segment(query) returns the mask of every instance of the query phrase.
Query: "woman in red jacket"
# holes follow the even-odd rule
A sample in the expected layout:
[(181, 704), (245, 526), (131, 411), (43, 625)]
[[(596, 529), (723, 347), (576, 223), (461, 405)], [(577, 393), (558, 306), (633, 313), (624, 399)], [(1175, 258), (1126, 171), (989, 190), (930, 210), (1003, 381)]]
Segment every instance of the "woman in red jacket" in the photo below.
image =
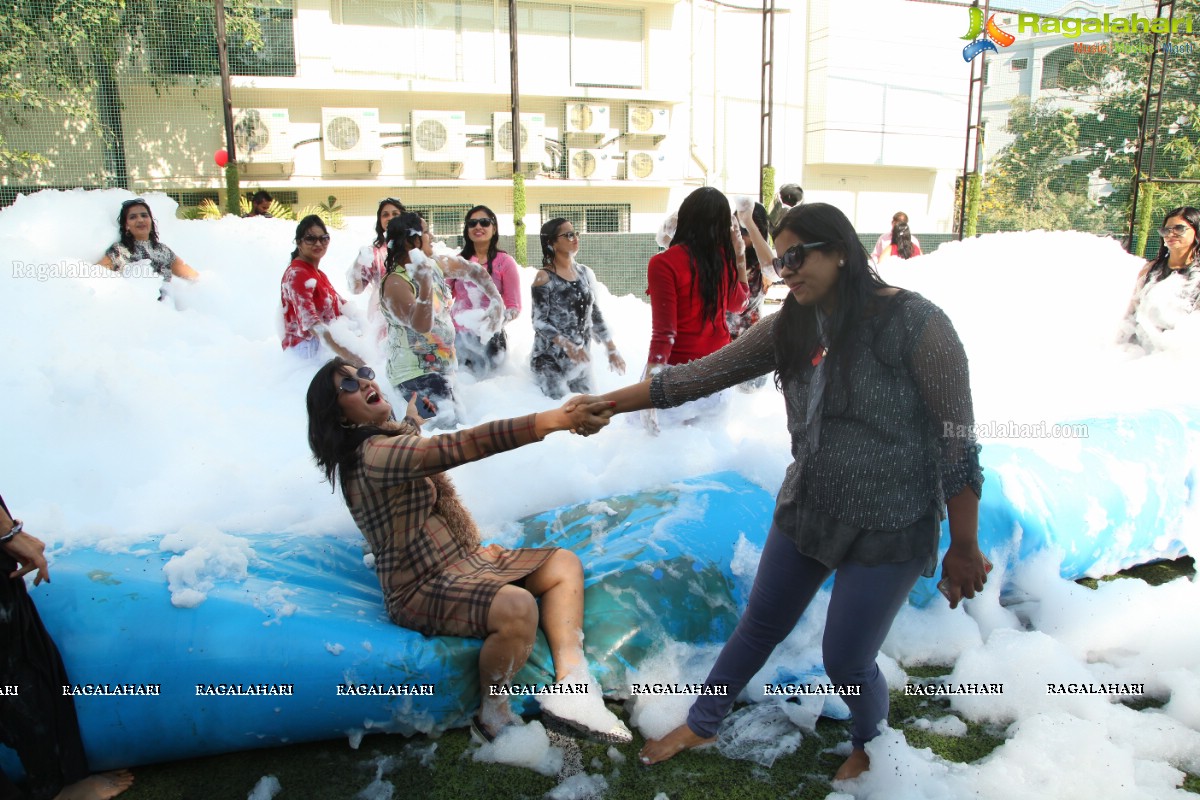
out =
[[(703, 187), (690, 194), (680, 206), (676, 229), (668, 249), (650, 259), (648, 270), (648, 288), (652, 309), (652, 334), (645, 377), (667, 365), (682, 364), (708, 355), (731, 342), (726, 320), (726, 312), (742, 312), (745, 308), (749, 294), (744, 251), (740, 236), (731, 235), (735, 229), (728, 199), (714, 187)], [(655, 425), (648, 420), (648, 426), (654, 429)]]

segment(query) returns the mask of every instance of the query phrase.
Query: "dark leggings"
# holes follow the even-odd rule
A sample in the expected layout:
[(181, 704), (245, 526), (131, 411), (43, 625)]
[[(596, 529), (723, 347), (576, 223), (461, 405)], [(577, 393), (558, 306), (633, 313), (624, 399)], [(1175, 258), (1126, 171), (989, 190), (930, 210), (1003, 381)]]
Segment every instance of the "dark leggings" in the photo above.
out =
[[(888, 687), (874, 661), (895, 617), (922, 571), (926, 558), (920, 557), (910, 561), (869, 567), (845, 561), (838, 567), (823, 637), (823, 664), (833, 684), (861, 686), (861, 695), (843, 697), (852, 714), (852, 744), (858, 749), (878, 734), (878, 724), (887, 718), (889, 706)], [(706, 685), (728, 687), (726, 696), (702, 695), (691, 708), (686, 722), (693, 733), (706, 738), (715, 736), (720, 723), (748, 681), (760, 670), (774, 649), (793, 629), (831, 570), (819, 562), (798, 552), (793, 542), (772, 526), (764, 547), (746, 611), (719, 656), (706, 681)]]
[(59, 653), (44, 627), (22, 580), (7, 577), (17, 566), (6, 554), (0, 553), (0, 686), (17, 686), (17, 695), (0, 695), (0, 741), (17, 752), (26, 773), (25, 788), (18, 788), (0, 771), (0, 797), (4, 800), (53, 798), (65, 786), (87, 777), (88, 769), (72, 697), (62, 695), (62, 686), (69, 682)]

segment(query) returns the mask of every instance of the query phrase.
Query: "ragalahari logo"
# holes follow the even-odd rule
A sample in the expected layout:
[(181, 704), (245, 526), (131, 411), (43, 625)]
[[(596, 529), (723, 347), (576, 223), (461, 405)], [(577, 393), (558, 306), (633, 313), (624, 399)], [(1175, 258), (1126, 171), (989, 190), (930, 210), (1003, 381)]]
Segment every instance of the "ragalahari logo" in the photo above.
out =
[(983, 11), (977, 4), (968, 9), (970, 22), (969, 30), (961, 39), (972, 40), (969, 44), (964, 47), (963, 54), (964, 61), (968, 63), (985, 51), (998, 53), (997, 44), (1001, 47), (1008, 47), (1015, 41), (1015, 37), (1002, 29), (996, 23), (995, 14), (991, 15), (985, 27)]

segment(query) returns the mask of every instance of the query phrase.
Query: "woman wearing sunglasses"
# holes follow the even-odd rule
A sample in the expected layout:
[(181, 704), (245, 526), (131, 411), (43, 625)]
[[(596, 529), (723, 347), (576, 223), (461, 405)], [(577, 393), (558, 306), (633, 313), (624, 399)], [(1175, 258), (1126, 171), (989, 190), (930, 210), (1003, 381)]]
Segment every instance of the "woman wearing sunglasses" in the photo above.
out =
[(335, 340), (327, 326), (341, 316), (344, 301), (334, 289), (328, 277), (318, 266), (328, 250), (330, 238), (324, 223), (318, 215), (308, 215), (297, 224), (292, 260), (281, 280), (281, 301), (284, 324), (283, 348), (305, 357), (315, 356), (323, 343), (336, 354), (357, 364), (365, 363), (360, 357)]
[[(471, 280), (449, 280), (453, 298), (451, 313), (456, 329), (456, 348), (459, 364), (477, 378), (485, 378), (503, 363), (507, 352), (507, 337), (503, 330), (495, 334), (485, 343), (475, 331), (479, 311), (488, 309), (492, 301), (486, 288), (481, 288)], [(521, 310), (520, 283), (517, 265), (510, 255), (498, 248), (499, 238), (497, 217), (489, 207), (478, 205), (469, 210), (464, 220), (462, 258), (486, 267), (487, 273), (503, 301), (503, 322), (507, 323), (518, 316)]]
[(627, 744), (632, 736), (623, 723), (604, 708), (598, 685), (590, 677), (582, 648), (583, 572), (575, 554), (558, 548), (506, 549), (494, 544), (482, 548), (477, 527), (445, 472), (455, 466), (536, 442), (553, 432), (567, 430), (587, 435), (607, 425), (611, 404), (592, 401), (512, 419), (499, 420), (456, 432), (422, 438), (415, 392), (411, 396), (403, 421), (397, 423), (371, 371), (334, 358), (318, 371), (308, 388), (309, 444), (329, 483), (339, 485), (352, 516), (369, 544), (389, 617), (396, 623), (429, 636), (446, 635), (484, 639), (479, 658), (479, 682), (482, 704), (471, 725), (476, 736), (490, 741), (506, 726), (518, 722), (505, 695), (491, 690), (509, 683), (529, 657), (539, 625), (549, 643), (557, 681), (588, 682), (588, 721), (572, 721), (571, 713), (551, 702), (545, 710), (605, 741)]
[(1200, 299), (1200, 210), (1187, 206), (1169, 210), (1159, 232), (1163, 241), (1157, 258), (1147, 263), (1139, 274), (1127, 313), (1122, 335), (1123, 340), (1134, 343), (1149, 351), (1166, 344), (1172, 332), (1190, 317)]
[(368, 322), (377, 333), (377, 339), (382, 340), (386, 335), (386, 325), (382, 317), (379, 305), (379, 288), (386, 273), (385, 262), (387, 252), (386, 243), (386, 229), (390, 220), (405, 212), (405, 206), (397, 199), (389, 197), (380, 201), (377, 209), (375, 229), (376, 236), (371, 245), (361, 248), (355, 263), (351, 268), (347, 276), (352, 292), (356, 295), (370, 289), (367, 305)]
[(780, 311), (754, 325), (729, 346), (691, 363), (667, 368), (646, 381), (598, 398), (616, 402), (616, 413), (675, 406), (771, 372), (785, 400), (792, 453), (746, 611), (706, 680), (729, 691), (700, 697), (681, 726), (642, 749), (643, 763), (657, 763), (684, 749), (712, 741), (723, 716), (778, 643), (790, 633), (826, 578), (837, 571), (823, 638), (824, 666), (834, 685), (857, 687), (858, 694), (843, 697), (852, 712), (852, 753), (835, 777), (852, 779), (870, 766), (864, 748), (888, 713), (888, 688), (874, 661), (895, 616), (919, 576), (935, 572), (941, 519), (948, 515), (952, 542), (942, 564), (942, 588), (952, 606), (982, 590), (989, 566), (977, 544), (977, 510), (982, 483), (965, 352), (946, 314), (920, 295), (888, 286), (874, 271), (850, 221), (835, 207), (819, 203), (793, 207), (775, 230), (776, 268), (790, 291)]
[(121, 239), (110, 246), (98, 263), (107, 268), (119, 272), (138, 262), (148, 262), (149, 268), (163, 279), (164, 290), (173, 276), (195, 281), (200, 275), (179, 257), (172, 249), (160, 241), (156, 223), (147, 202), (140, 197), (122, 203), (117, 219)]
[(571, 222), (556, 217), (544, 224), (540, 232), (542, 267), (537, 273), (531, 289), (534, 341), (531, 354), (531, 369), (541, 392), (556, 400), (571, 392), (589, 392), (593, 384), (589, 347), (592, 339), (606, 344), (610, 368), (622, 375), (626, 366), (613, 341), (596, 300), (596, 279), (591, 269), (575, 261), (579, 240)]

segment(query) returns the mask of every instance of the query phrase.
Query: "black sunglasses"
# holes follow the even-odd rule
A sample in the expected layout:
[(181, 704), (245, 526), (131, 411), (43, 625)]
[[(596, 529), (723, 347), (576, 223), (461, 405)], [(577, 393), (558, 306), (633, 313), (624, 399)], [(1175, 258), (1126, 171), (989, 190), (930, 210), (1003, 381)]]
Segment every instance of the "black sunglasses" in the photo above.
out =
[(478, 218), (476, 219), (471, 219), (466, 222), (467, 229), (472, 229), (476, 227), (491, 227), (493, 223), (490, 218)]
[(361, 386), (360, 380), (373, 380), (375, 376), (374, 372), (370, 367), (363, 366), (356, 369), (356, 377), (343, 376), (338, 386), (341, 392), (350, 393), (360, 392)]
[(798, 244), (788, 249), (783, 256), (773, 259), (772, 264), (777, 273), (781, 272), (785, 269), (792, 271), (799, 270), (802, 266), (809, 250), (826, 246), (826, 242), (815, 242), (806, 244)]
[(306, 234), (301, 239), (304, 243), (312, 245), (313, 244), (328, 244), (331, 239), (330, 235), (326, 234), (318, 236), (310, 234)]
[(136, 198), (125, 201), (121, 204), (121, 210), (124, 210), (132, 206), (139, 205), (149, 207), (147, 202), (142, 198)]
[(578, 239), (578, 234), (574, 231), (569, 231), (557, 235), (555, 238), (565, 238), (570, 241)]
[(1158, 229), (1158, 232), (1161, 237), (1165, 238), (1170, 235), (1181, 237), (1189, 230), (1189, 225), (1178, 224), (1167, 228), (1169, 227), (1162, 227)]

